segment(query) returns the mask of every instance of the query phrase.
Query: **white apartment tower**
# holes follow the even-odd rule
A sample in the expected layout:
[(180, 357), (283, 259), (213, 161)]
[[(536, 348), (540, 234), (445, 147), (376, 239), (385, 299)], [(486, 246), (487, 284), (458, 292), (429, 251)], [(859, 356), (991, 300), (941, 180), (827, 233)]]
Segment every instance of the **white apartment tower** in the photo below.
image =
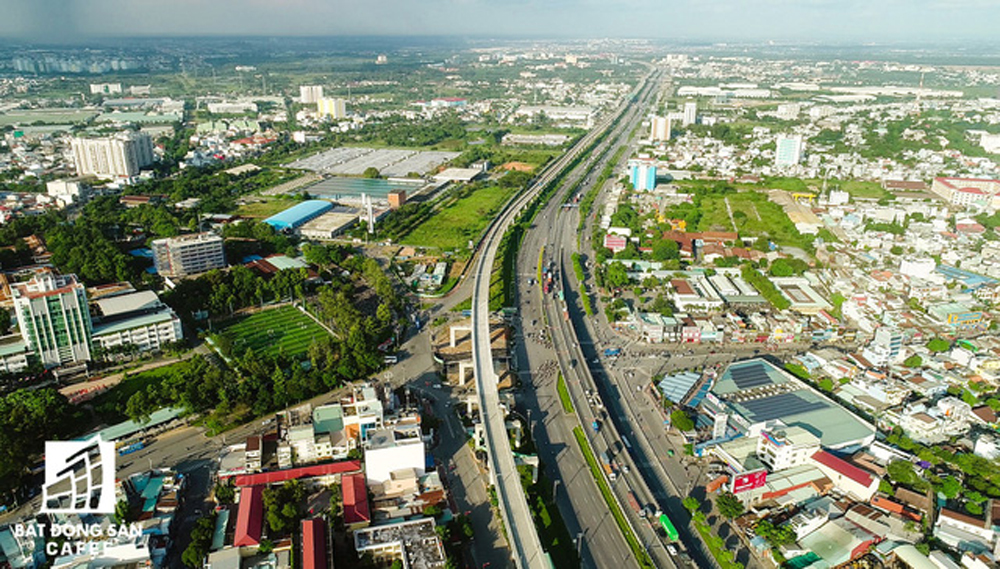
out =
[(697, 103), (694, 101), (689, 101), (684, 103), (683, 114), (683, 126), (687, 126), (695, 124), (697, 121)]
[(98, 138), (74, 138), (71, 144), (78, 176), (90, 175), (104, 178), (113, 177), (131, 177), (137, 175), (140, 169), (153, 163), (154, 159), (152, 140), (148, 134), (136, 132), (125, 132), (110, 137)]
[(333, 119), (341, 119), (346, 118), (346, 103), (344, 99), (340, 98), (321, 98), (316, 101), (318, 114)]
[(305, 104), (314, 104), (324, 97), (323, 86), (313, 85), (304, 85), (300, 87), (300, 103)]
[(208, 232), (171, 238), (158, 239), (152, 242), (152, 247), (156, 269), (161, 276), (170, 277), (183, 277), (226, 266), (222, 237)]
[(801, 161), (803, 150), (803, 139), (801, 135), (796, 135), (792, 136), (786, 135), (780, 135), (776, 142), (775, 166), (779, 167), (796, 165)]
[(650, 141), (655, 142), (667, 141), (670, 140), (671, 134), (671, 121), (670, 117), (653, 116), (651, 120)]
[(48, 270), (35, 275), (29, 282), (13, 284), (10, 288), (22, 337), (27, 346), (39, 356), (43, 365), (50, 367), (91, 359), (91, 322), (85, 288), (74, 275), (56, 275)]

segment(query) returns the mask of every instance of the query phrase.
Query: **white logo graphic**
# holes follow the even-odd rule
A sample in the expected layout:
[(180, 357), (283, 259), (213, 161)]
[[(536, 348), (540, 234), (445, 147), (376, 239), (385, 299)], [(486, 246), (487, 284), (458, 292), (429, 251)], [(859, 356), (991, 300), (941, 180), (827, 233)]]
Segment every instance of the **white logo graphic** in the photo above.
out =
[(99, 436), (83, 441), (46, 441), (45, 483), (43, 487), (42, 513), (78, 513), (113, 514), (115, 510), (115, 447), (113, 443), (102, 441)]

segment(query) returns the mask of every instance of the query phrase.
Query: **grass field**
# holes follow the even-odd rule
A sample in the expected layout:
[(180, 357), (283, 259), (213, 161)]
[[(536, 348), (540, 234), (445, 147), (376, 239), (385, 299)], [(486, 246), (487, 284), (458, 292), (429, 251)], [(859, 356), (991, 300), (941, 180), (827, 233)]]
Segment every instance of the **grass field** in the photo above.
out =
[(258, 199), (254, 197), (253, 202), (242, 205), (240, 205), (234, 213), (240, 216), (252, 218), (266, 218), (276, 214), (297, 204), (297, 202), (290, 200), (283, 200), (275, 199), (258, 201)]
[(71, 124), (85, 122), (97, 116), (98, 112), (92, 110), (76, 109), (51, 109), (17, 110), (0, 115), (0, 126), (13, 125), (18, 124), (23, 126), (39, 122), (47, 124)]
[(92, 401), (93, 408), (104, 423), (112, 424), (127, 420), (125, 412), (127, 402), (136, 392), (145, 391), (151, 386), (158, 387), (160, 383), (180, 366), (188, 366), (187, 361), (169, 365), (130, 375), (111, 389), (96, 396)]
[(447, 250), (451, 249), (466, 250), (469, 240), (476, 241), (489, 221), (516, 189), (502, 187), (498, 185), (483, 188), (442, 208), (399, 240), (402, 243), (415, 246), (434, 247)]
[(767, 234), (772, 240), (781, 245), (805, 246), (809, 239), (802, 236), (780, 206), (768, 200), (766, 195), (758, 192), (747, 191), (731, 194), (706, 196), (702, 201), (702, 208), (703, 215), (698, 225), (698, 231), (734, 231), (726, 204), (727, 198), (739, 235), (748, 237)]
[(226, 327), (221, 333), (232, 342), (232, 349), (235, 354), (240, 354), (249, 349), (253, 349), (256, 353), (298, 355), (305, 353), (313, 340), (328, 334), (326, 330), (297, 308), (287, 306), (260, 312), (242, 319)]

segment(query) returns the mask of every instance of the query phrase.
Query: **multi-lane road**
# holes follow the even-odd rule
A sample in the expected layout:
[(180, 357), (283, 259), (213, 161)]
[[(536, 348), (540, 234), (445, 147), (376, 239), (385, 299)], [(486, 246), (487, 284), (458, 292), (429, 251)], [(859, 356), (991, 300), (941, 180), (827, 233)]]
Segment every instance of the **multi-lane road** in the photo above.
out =
[(508, 535), (515, 564), (519, 569), (548, 566), (549, 562), (542, 547), (514, 462), (497, 391), (497, 376), (493, 363), (489, 330), (489, 288), (496, 254), (502, 237), (518, 216), (543, 190), (567, 168), (596, 140), (623, 115), (637, 116), (635, 94), (643, 90), (650, 81), (648, 76), (616, 111), (581, 139), (565, 154), (545, 169), (526, 191), (509, 203), (489, 227), (483, 241), (471, 275), (473, 279), (472, 316), (473, 363), (481, 421), (483, 425), (490, 465), (491, 476), (496, 488), (499, 508)]

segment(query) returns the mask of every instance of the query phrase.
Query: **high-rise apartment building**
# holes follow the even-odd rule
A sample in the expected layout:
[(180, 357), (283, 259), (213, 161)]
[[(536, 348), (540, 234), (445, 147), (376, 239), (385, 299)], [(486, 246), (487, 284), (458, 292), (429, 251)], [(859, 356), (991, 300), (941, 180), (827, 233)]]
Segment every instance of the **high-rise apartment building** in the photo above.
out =
[(317, 100), (317, 110), (319, 115), (335, 119), (339, 119), (346, 118), (346, 103), (344, 99), (340, 98), (321, 98)]
[(137, 175), (142, 167), (152, 164), (154, 160), (152, 140), (148, 134), (136, 132), (125, 132), (110, 137), (98, 138), (74, 138), (71, 145), (78, 175), (90, 175), (100, 177), (131, 177)]
[(650, 140), (654, 142), (665, 141), (670, 140), (671, 134), (671, 121), (670, 117), (665, 117), (655, 116), (651, 119)]
[(159, 274), (166, 277), (183, 277), (200, 273), (213, 269), (224, 268), (226, 264), (222, 237), (208, 232), (154, 240), (151, 245), (153, 251), (155, 265)]
[(697, 103), (694, 101), (689, 101), (684, 103), (683, 114), (683, 126), (695, 125), (697, 121)]
[(56, 275), (49, 270), (38, 274), (29, 281), (10, 285), (22, 338), (27, 345), (40, 359), (43, 365), (50, 367), (91, 359), (91, 322), (85, 288), (74, 275)]
[(779, 167), (796, 165), (801, 161), (803, 149), (803, 139), (801, 135), (787, 136), (789, 135), (782, 135), (778, 137), (776, 144), (775, 166)]
[(630, 181), (636, 191), (648, 191), (654, 189), (656, 185), (656, 163), (651, 160), (630, 160), (628, 164), (630, 175)]
[(300, 86), (300, 103), (305, 104), (314, 104), (324, 97), (323, 88), (322, 86), (311, 85)]

